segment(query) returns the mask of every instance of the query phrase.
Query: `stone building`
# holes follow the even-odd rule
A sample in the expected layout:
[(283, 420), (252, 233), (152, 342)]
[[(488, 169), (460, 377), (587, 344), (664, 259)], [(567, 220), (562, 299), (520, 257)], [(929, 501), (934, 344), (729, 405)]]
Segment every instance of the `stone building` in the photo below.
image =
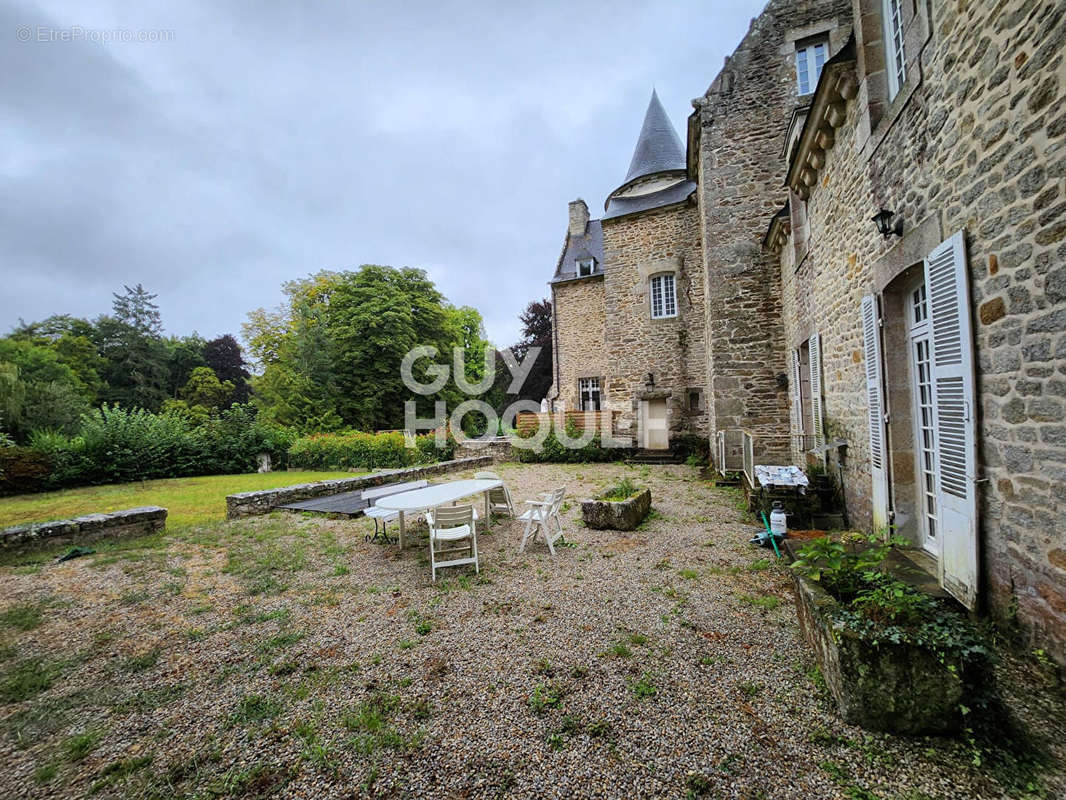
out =
[(841, 483), (852, 527), (895, 532), (913, 542), (912, 558), (964, 604), (1021, 630), (1060, 663), (1066, 661), (1066, 9), (1054, 0), (911, 3), (895, 0), (771, 0), (703, 96), (694, 100), (685, 154), (656, 98), (652, 98), (629, 173), (608, 199), (602, 220), (591, 220), (583, 201), (572, 202), (566, 244), (552, 282), (557, 340), (554, 397), (564, 407), (617, 409), (642, 445), (665, 443), (647, 430), (665, 412), (669, 431), (744, 432), (758, 462), (823, 467)]
[(628, 171), (621, 185), (608, 196), (602, 218), (593, 220), (583, 199), (570, 203), (568, 233), (551, 285), (554, 314), (554, 384), (550, 397), (556, 409), (613, 412), (615, 431), (641, 448), (667, 449), (673, 436), (684, 433), (707, 436), (704, 279), (695, 196), (697, 185), (687, 178), (684, 147), (654, 91)]
[[(783, 154), (788, 195), (778, 213), (767, 214), (765, 243), (778, 257), (784, 344), (790, 371), (791, 430), (847, 443), (827, 451), (828, 465), (841, 476), (853, 525), (874, 530), (891, 524), (937, 572), (944, 587), (970, 608), (986, 608), (1002, 621), (1017, 624), (1060, 661), (1066, 661), (1066, 193), (1066, 20), (1061, 2), (904, 3), (899, 0), (854, 0), (852, 38), (824, 66), (806, 109), (791, 127)], [(792, 438), (794, 460), (809, 459), (804, 437)]]

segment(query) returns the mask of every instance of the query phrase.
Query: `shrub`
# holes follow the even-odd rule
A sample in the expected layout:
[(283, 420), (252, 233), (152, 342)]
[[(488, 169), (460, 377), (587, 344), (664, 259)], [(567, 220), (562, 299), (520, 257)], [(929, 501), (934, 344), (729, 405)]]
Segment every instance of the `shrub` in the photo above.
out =
[(0, 494), (14, 494), (38, 491), (43, 488), (51, 471), (51, 461), (48, 455), (26, 447), (0, 447)]
[(433, 434), (415, 437), (415, 447), (407, 448), (404, 434), (397, 432), (372, 434), (364, 432), (350, 431), (342, 433), (315, 434), (301, 437), (293, 442), (288, 452), (289, 465), (306, 469), (358, 469), (398, 468), (421, 463), (432, 463), (452, 458), (456, 442), (449, 436), (444, 447), (438, 448)]
[[(526, 463), (583, 463), (608, 462), (620, 460), (630, 453), (630, 448), (603, 447), (601, 435), (596, 435), (584, 446), (575, 448), (564, 445), (559, 439), (554, 424), (538, 451), (527, 447), (515, 447), (514, 451), (518, 461)], [(566, 423), (566, 435), (576, 439), (581, 433), (573, 419), (567, 418)]]

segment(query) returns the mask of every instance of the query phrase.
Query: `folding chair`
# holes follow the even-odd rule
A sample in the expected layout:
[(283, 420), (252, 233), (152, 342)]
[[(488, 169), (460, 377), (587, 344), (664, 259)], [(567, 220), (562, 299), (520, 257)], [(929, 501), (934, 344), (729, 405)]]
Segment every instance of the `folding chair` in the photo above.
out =
[[(513, 517), (517, 516), (514, 507), (507, 485), (489, 490), (489, 505), (490, 513), (506, 513)], [(475, 473), (475, 479), (496, 480), (501, 480), (499, 475), (490, 471), (483, 471)]]
[[(542, 533), (551, 554), (555, 555), (553, 542), (563, 536), (563, 532), (560, 514), (560, 510), (565, 494), (565, 487), (560, 487), (550, 492), (544, 493), (536, 500), (528, 500), (524, 502), (531, 507), (516, 519), (525, 522), (524, 535), (518, 552), (523, 552), (527, 542), (531, 536), (535, 540), (538, 530)], [(553, 531), (553, 524), (558, 529)]]
[[(479, 566), (477, 549), (476, 516), (473, 506), (469, 505), (439, 507), (426, 516), (429, 523), (430, 553), (432, 579), (435, 583), (436, 569), (448, 566), (456, 566), (473, 563), (479, 575)], [(458, 553), (468, 553), (465, 557), (453, 557)], [(442, 556), (447, 560), (440, 560)]]

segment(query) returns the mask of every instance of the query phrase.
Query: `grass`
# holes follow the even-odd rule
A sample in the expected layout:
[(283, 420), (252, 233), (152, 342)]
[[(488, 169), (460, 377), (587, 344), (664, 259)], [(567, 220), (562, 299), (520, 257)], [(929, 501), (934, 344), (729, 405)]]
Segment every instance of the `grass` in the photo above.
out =
[(0, 702), (9, 703), (18, 702), (29, 699), (50, 688), (54, 680), (62, 670), (62, 665), (57, 662), (46, 662), (36, 658), (21, 661), (0, 677)]
[(37, 604), (19, 604), (9, 607), (0, 613), (0, 626), (12, 628), (22, 631), (28, 631), (37, 628), (43, 621), (42, 607)]
[(771, 611), (779, 607), (781, 603), (781, 598), (774, 595), (753, 595), (743, 594), (738, 597), (741, 604), (750, 606), (767, 611)]
[(168, 528), (203, 525), (222, 521), (225, 517), (225, 497), (229, 494), (275, 488), (327, 479), (353, 477), (361, 473), (351, 472), (288, 471), (282, 472), (204, 476), (89, 487), (5, 498), (0, 511), (0, 528), (23, 523), (65, 519), (89, 513), (106, 512), (146, 505), (156, 505), (168, 509)]

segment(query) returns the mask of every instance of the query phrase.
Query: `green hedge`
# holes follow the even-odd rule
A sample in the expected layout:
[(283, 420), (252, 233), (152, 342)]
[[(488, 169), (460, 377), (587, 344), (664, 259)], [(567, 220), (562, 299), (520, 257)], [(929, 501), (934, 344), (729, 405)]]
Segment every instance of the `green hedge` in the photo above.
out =
[(450, 435), (444, 447), (438, 449), (434, 435), (422, 435), (415, 438), (415, 447), (408, 448), (403, 433), (385, 433), (373, 434), (355, 431), (350, 432), (314, 434), (299, 438), (293, 443), (288, 452), (289, 463), (295, 467), (305, 469), (364, 469), (397, 468), (418, 464), (432, 463), (452, 459), (456, 446), (454, 439)]
[[(622, 460), (631, 454), (631, 448), (604, 448), (600, 436), (594, 436), (589, 443), (579, 448), (567, 448), (559, 440), (553, 426), (545, 439), (539, 452), (533, 449), (516, 446), (512, 450), (518, 461), (526, 463), (579, 463), (612, 462)], [(567, 435), (576, 439), (580, 432), (576, 428), (572, 420), (567, 420)]]
[[(78, 434), (72, 437), (52, 432), (33, 432), (29, 448), (2, 448), (0, 460), (6, 459), (18, 467), (20, 478), (8, 465), (0, 476), (0, 493), (7, 494), (81, 486), (198, 475), (242, 473), (256, 470), (258, 453), (270, 453), (275, 466), (283, 467), (294, 436), (284, 429), (261, 422), (251, 406), (235, 405), (198, 425), (181, 415), (152, 413), (142, 409), (131, 410), (105, 406), (84, 416)], [(35, 470), (36, 479), (29, 479), (29, 455), (19, 451), (30, 451), (49, 465), (47, 471)]]

